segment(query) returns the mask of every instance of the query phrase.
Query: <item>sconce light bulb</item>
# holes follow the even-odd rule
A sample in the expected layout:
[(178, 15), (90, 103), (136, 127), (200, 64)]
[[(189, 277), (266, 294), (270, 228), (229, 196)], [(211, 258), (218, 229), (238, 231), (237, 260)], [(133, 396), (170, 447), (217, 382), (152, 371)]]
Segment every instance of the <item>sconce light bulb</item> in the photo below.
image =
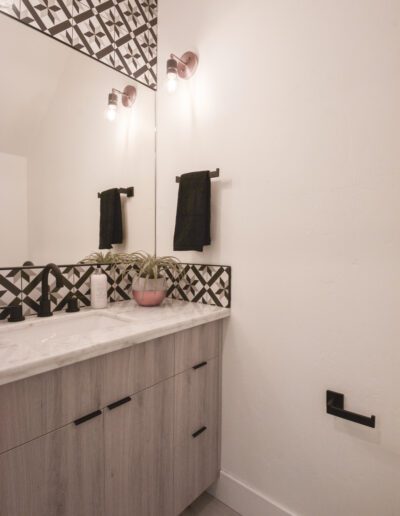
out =
[(108, 96), (108, 105), (105, 113), (106, 119), (110, 121), (114, 121), (116, 117), (117, 113), (117, 109), (118, 99), (117, 93), (113, 90)]
[(114, 121), (116, 119), (117, 111), (117, 106), (114, 104), (109, 104), (106, 110), (105, 115), (106, 119), (110, 121)]
[(168, 72), (167, 75), (167, 89), (169, 93), (171, 93), (175, 92), (178, 86), (178, 78), (176, 73), (174, 72)]

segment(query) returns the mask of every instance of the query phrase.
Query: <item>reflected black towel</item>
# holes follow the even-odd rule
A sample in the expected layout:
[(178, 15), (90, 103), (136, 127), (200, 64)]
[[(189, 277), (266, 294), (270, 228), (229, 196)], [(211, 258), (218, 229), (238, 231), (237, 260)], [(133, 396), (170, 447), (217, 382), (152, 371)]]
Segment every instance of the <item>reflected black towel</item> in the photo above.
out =
[(181, 251), (192, 250), (199, 251), (203, 251), (203, 245), (210, 245), (210, 219), (211, 187), (209, 173), (208, 171), (182, 174), (180, 179), (174, 239), (174, 251)]
[(122, 228), (122, 219), (121, 200), (119, 190), (115, 188), (105, 191), (100, 194), (100, 238), (99, 249), (111, 249), (113, 244), (122, 243), (123, 239)]

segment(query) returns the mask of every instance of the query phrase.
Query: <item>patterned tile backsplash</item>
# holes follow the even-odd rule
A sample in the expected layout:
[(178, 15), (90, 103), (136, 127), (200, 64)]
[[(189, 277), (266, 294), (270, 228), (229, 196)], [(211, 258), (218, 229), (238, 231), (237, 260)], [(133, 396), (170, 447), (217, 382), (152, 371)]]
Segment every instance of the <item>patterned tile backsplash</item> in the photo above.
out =
[[(167, 297), (192, 302), (197, 302), (224, 307), (231, 307), (231, 266), (191, 264), (181, 264), (181, 269), (178, 274), (167, 270)], [(41, 293), (41, 280), (43, 272), (43, 267), (0, 269), (0, 308), (10, 305), (18, 305), (22, 303), (24, 315), (35, 315), (38, 309)], [(57, 288), (55, 277), (50, 273), (49, 280), (51, 307), (52, 311), (58, 311), (64, 309), (71, 294), (77, 297), (81, 307), (90, 306), (90, 278), (97, 266), (77, 264), (68, 266), (59, 266), (64, 278), (64, 284), (61, 288)], [(132, 283), (135, 273), (133, 266), (107, 265), (101, 265), (103, 272), (107, 275), (108, 287), (108, 298), (111, 303), (132, 299)], [(0, 312), (0, 320), (5, 318), (6, 314)]]
[(33, 28), (97, 60), (153, 89), (157, 86), (156, 66), (157, 62), (157, 0), (0, 0), (0, 11)]

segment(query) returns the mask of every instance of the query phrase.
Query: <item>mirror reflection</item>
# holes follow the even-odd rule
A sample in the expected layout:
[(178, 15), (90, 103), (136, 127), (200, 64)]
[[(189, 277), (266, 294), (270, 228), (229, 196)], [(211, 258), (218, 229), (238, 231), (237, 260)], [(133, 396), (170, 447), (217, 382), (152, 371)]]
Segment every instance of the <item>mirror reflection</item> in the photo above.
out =
[[(0, 60), (2, 67), (0, 86), (0, 240), (1, 244), (0, 267), (17, 266), (29, 261), (38, 266), (53, 261), (62, 265), (75, 263), (100, 247), (100, 193), (113, 188), (134, 188), (134, 197), (121, 193), (122, 243), (111, 245), (118, 251), (131, 251), (138, 249), (154, 250), (155, 190), (155, 97), (154, 91), (48, 37), (4, 16), (0, 16)], [(129, 87), (137, 88), (133, 106), (125, 105), (123, 91), (131, 91)], [(115, 91), (117, 96), (115, 117), (109, 117), (109, 95)]]

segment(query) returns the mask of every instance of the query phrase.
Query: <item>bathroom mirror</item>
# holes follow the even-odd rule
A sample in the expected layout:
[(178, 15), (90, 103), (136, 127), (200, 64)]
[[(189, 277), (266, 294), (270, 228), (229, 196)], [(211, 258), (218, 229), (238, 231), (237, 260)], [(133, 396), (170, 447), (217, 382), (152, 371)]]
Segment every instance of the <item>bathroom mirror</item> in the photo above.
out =
[[(1, 70), (0, 93), (0, 267), (19, 266), (28, 261), (41, 265), (51, 262), (71, 265), (99, 248), (100, 200), (97, 193), (108, 189), (134, 187), (134, 197), (121, 196), (124, 232), (124, 243), (113, 248), (124, 251), (145, 250), (154, 251), (155, 229), (155, 94), (153, 90), (29, 27), (0, 13), (0, 62)], [(133, 108), (125, 108), (119, 102), (117, 118), (111, 122), (105, 118), (108, 96), (113, 88), (122, 90), (128, 85), (134, 85), (138, 92)]]

